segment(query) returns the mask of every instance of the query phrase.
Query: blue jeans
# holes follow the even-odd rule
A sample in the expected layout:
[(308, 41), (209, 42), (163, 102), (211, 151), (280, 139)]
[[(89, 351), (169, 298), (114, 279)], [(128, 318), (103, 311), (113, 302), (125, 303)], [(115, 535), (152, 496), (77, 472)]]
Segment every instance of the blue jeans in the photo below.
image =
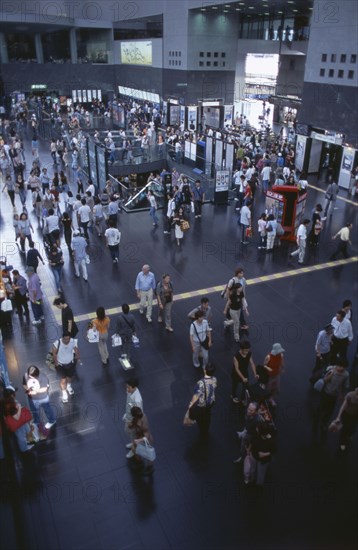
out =
[(266, 192), (267, 192), (269, 184), (269, 180), (263, 180), (263, 191)]
[(155, 207), (151, 207), (150, 210), (150, 216), (152, 217), (153, 221), (157, 226), (159, 221), (157, 216), (156, 215), (156, 211)]
[(29, 403), (30, 409), (33, 415), (34, 422), (38, 427), (40, 424), (40, 409), (42, 408), (47, 418), (50, 423), (55, 423), (56, 419), (53, 409), (49, 401), (49, 397), (47, 395), (44, 399), (38, 400), (34, 400), (29, 397)]
[(41, 300), (39, 304), (38, 304), (31, 301), (31, 306), (34, 317), (36, 321), (40, 320), (43, 315), (42, 301), (41, 303)]
[(62, 266), (58, 267), (52, 267), (52, 271), (55, 279), (56, 288), (58, 291), (61, 287), (61, 280), (62, 270)]

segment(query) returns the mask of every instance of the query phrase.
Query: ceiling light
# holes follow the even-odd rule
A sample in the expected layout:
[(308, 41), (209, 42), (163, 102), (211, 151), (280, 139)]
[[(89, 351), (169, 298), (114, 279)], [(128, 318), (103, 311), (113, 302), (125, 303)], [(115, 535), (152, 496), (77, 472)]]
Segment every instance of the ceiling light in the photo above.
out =
[(283, 13), (283, 11), (279, 11), (276, 13), (281, 14)]
[(298, 9), (294, 9), (291, 11), (295, 12), (298, 12)]
[(216, 9), (215, 10), (219, 8), (217, 6), (213, 6), (212, 9)]
[(224, 6), (229, 8), (231, 6), (227, 4)]
[(229, 11), (230, 10), (225, 10), (224, 8), (223, 13), (228, 13)]
[(265, 12), (264, 15), (270, 15), (269, 12)]
[(255, 7), (253, 6), (249, 6), (248, 9), (255, 9)]
[(240, 8), (236, 8), (235, 12), (236, 11), (241, 11), (241, 9)]
[(201, 8), (201, 11), (205, 12), (206, 10), (206, 8)]
[(293, 0), (287, 0), (287, 3), (289, 4), (293, 4), (296, 2)]

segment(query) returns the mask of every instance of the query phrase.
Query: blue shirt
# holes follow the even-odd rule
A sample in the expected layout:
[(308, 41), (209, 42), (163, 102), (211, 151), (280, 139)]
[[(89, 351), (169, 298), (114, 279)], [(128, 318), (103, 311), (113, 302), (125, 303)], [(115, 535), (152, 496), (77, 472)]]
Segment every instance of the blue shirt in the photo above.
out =
[(135, 290), (140, 291), (147, 291), (150, 289), (156, 290), (156, 283), (154, 273), (150, 272), (146, 275), (141, 271), (140, 271), (137, 276), (135, 286)]

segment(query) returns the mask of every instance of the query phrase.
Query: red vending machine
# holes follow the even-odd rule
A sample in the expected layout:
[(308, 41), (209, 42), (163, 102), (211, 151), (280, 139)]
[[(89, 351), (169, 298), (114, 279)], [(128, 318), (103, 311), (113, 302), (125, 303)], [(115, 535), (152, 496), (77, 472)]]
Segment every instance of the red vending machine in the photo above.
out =
[(296, 241), (296, 231), (301, 222), (305, 208), (307, 193), (298, 190), (297, 187), (291, 186), (274, 186), (272, 190), (268, 190), (266, 194), (266, 201), (265, 203), (267, 214), (273, 214), (275, 218), (282, 226), (285, 232), (285, 233), (281, 238), (285, 240)]

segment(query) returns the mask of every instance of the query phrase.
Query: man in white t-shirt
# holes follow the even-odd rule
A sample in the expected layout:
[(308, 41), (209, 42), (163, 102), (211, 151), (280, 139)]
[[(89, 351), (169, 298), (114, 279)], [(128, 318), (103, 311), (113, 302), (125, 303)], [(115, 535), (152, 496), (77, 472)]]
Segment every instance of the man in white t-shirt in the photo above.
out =
[(81, 202), (81, 206), (79, 208), (77, 213), (79, 226), (82, 228), (84, 236), (86, 240), (89, 240), (88, 227), (88, 225), (90, 221), (91, 213), (91, 209), (88, 205), (85, 198), (82, 198)]
[(51, 242), (51, 244), (57, 244), (59, 247), (60, 241), (60, 235), (59, 218), (58, 216), (54, 214), (54, 212), (53, 208), (50, 208), (48, 212), (48, 216), (46, 219), (46, 226)]
[[(126, 390), (127, 394), (125, 410), (122, 420), (125, 422), (125, 431), (128, 436), (132, 438), (133, 434), (129, 426), (133, 419), (131, 412), (133, 407), (139, 407), (143, 411), (143, 402), (142, 397), (138, 388), (138, 383), (137, 379), (133, 378), (126, 381)], [(128, 458), (132, 458), (134, 455), (133, 451), (131, 450), (132, 446), (132, 442), (126, 445), (127, 449), (130, 449), (126, 456)]]
[(76, 361), (79, 360), (80, 356), (77, 344), (77, 340), (72, 338), (68, 332), (65, 332), (62, 338), (54, 342), (52, 349), (53, 358), (55, 366), (61, 377), (60, 384), (62, 392), (62, 403), (68, 403), (68, 395), (73, 395), (74, 391), (71, 384), (73, 376), (75, 372)]
[(250, 209), (251, 205), (251, 201), (248, 201), (246, 205), (245, 205), (241, 208), (240, 217), (240, 224), (242, 228), (242, 241), (241, 239), (242, 244), (248, 244), (249, 241), (247, 240), (246, 231), (250, 226), (251, 228), (251, 211)]
[(121, 234), (115, 226), (114, 222), (111, 219), (109, 222), (109, 228), (105, 230), (106, 245), (110, 251), (113, 263), (118, 263), (119, 250), (119, 246), (121, 238)]
[(261, 172), (263, 187), (263, 191), (266, 193), (268, 189), (270, 180), (271, 168), (270, 166), (264, 166)]
[(290, 256), (291, 257), (298, 255), (299, 257), (298, 263), (303, 264), (305, 255), (306, 248), (307, 234), (307, 228), (310, 223), (310, 219), (304, 219), (300, 225), (297, 231), (296, 240), (298, 246), (297, 250), (291, 253)]

